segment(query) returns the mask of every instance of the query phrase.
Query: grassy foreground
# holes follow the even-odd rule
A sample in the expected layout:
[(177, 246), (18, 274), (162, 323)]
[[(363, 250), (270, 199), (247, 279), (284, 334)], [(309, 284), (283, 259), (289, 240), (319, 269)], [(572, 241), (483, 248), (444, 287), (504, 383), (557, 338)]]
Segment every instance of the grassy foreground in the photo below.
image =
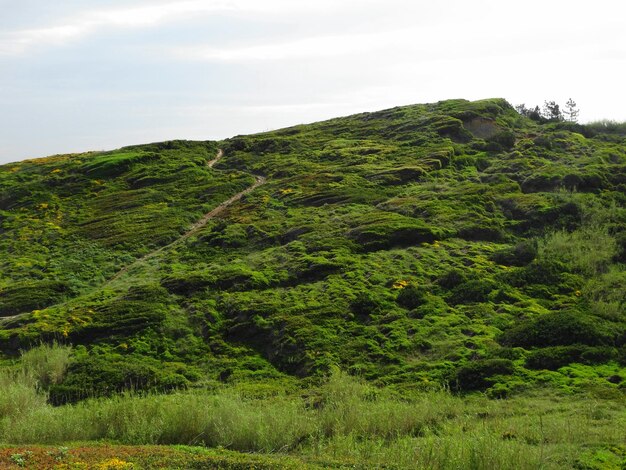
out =
[(298, 393), (265, 395), (232, 387), (213, 390), (179, 392), (167, 395), (124, 395), (83, 401), (74, 405), (51, 407), (28, 375), (5, 373), (1, 380), (0, 411), (0, 462), (0, 468), (420, 468), (450, 469), (623, 468), (626, 464), (626, 414), (624, 397), (569, 396), (548, 392), (495, 401), (480, 395), (460, 397), (445, 391), (419, 392), (407, 397), (396, 396), (337, 371), (323, 384)]

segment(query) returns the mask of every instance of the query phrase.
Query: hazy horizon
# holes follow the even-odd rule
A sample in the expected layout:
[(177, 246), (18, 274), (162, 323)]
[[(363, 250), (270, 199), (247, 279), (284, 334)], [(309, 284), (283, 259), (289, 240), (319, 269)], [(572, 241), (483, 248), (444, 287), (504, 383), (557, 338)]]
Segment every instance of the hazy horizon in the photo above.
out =
[(591, 5), (577, 1), (526, 2), (523, 7), (484, 0), (471, 3), (454, 0), (435, 2), (354, 0), (305, 2), (236, 0), (86, 1), (72, 0), (57, 4), (36, 0), (5, 4), (0, 22), (0, 103), (3, 111), (0, 126), (0, 164), (55, 154), (119, 148), (128, 145), (175, 139), (203, 140), (224, 138), (368, 111), (455, 98), (476, 99), (502, 97), (514, 104), (541, 105), (545, 99), (564, 103), (570, 96), (579, 104), (581, 122), (601, 119), (626, 120), (626, 98), (622, 90), (623, 73), (626, 68), (626, 34), (621, 23), (626, 8), (616, 1), (602, 0)]

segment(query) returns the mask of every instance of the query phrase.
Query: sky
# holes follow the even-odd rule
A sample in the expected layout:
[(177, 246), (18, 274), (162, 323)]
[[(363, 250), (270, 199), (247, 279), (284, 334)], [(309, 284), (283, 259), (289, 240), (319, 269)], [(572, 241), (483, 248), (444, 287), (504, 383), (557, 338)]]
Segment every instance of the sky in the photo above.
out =
[(118, 148), (122, 146), (174, 139), (210, 140), (263, 131), (362, 112), (454, 98), (477, 99), (503, 97), (513, 104), (535, 105), (551, 99), (563, 105), (571, 96), (579, 106), (581, 122), (603, 119), (626, 121), (626, 27), (626, 4), (621, 0), (528, 0), (521, 2), (494, 0), (145, 0), (0, 0), (0, 163), (57, 154)]

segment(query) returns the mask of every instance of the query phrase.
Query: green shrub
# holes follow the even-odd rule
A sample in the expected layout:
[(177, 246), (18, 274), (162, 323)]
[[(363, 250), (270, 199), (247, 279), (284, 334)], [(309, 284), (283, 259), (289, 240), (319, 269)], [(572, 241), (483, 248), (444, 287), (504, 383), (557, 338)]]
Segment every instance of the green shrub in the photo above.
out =
[(350, 306), (353, 313), (359, 317), (366, 318), (373, 314), (377, 314), (381, 312), (383, 305), (381, 301), (375, 296), (369, 292), (359, 292), (351, 303)]
[(486, 359), (469, 362), (457, 368), (454, 379), (456, 387), (460, 390), (466, 391), (479, 390), (484, 390), (493, 384), (495, 379), (493, 377), (499, 375), (509, 375), (513, 373), (514, 369), (513, 362), (507, 359), (498, 358), (496, 359)]
[(386, 214), (378, 219), (373, 219), (366, 221), (361, 225), (353, 229), (348, 232), (348, 237), (353, 239), (367, 251), (379, 250), (397, 246), (406, 246), (417, 245), (424, 242), (431, 243), (439, 237), (439, 231), (421, 221), (397, 215)]
[(104, 396), (110, 396), (116, 393), (129, 390), (134, 391), (149, 390), (166, 391), (186, 387), (190, 382), (182, 375), (174, 372), (165, 367), (160, 362), (150, 358), (136, 355), (130, 355), (125, 357), (116, 355), (103, 355), (101, 356), (88, 356), (77, 359), (70, 364), (65, 378), (59, 383), (50, 387), (50, 402), (55, 405), (76, 402), (88, 398)]
[(17, 283), (9, 287), (0, 289), (0, 316), (8, 316), (31, 311), (35, 309), (42, 309), (59, 302), (66, 297), (74, 295), (73, 290), (68, 282), (60, 281), (35, 281), (31, 282)]
[(571, 363), (578, 362), (585, 364), (596, 364), (606, 362), (615, 358), (617, 353), (614, 348), (604, 347), (592, 347), (581, 345), (573, 345), (569, 346), (557, 346), (540, 349), (530, 352), (526, 358), (526, 367), (533, 369), (541, 369), (556, 370)]
[(397, 303), (405, 308), (410, 309), (414, 309), (421, 305), (425, 302), (428, 291), (425, 287), (409, 284), (408, 286), (400, 290), (396, 298)]
[(493, 254), (491, 258), (495, 263), (508, 266), (515, 266), (519, 267), (527, 265), (536, 258), (538, 251), (536, 242), (532, 240), (517, 243), (517, 244), (513, 247), (498, 251)]
[(543, 259), (536, 260), (524, 267), (511, 270), (501, 275), (503, 281), (515, 287), (523, 287), (534, 284), (545, 286), (549, 291), (558, 290), (559, 285), (564, 281), (564, 275), (567, 271), (567, 267), (562, 262), (550, 260)]
[(93, 306), (91, 314), (93, 316), (89, 322), (76, 324), (68, 333), (71, 340), (87, 344), (103, 338), (114, 338), (118, 335), (123, 336), (129, 336), (133, 333), (152, 327), (157, 327), (162, 324), (166, 317), (166, 311), (164, 302), (157, 303), (151, 300), (128, 300), (122, 298), (112, 300), (102, 304)]
[(477, 241), (481, 240), (490, 241), (501, 241), (506, 236), (499, 224), (492, 222), (486, 223), (472, 223), (464, 225), (458, 229), (458, 237), (466, 240)]
[(461, 270), (457, 269), (452, 269), (440, 277), (437, 282), (440, 286), (446, 289), (452, 289), (462, 284), (467, 281), (467, 277)]
[(168, 275), (161, 280), (161, 285), (174, 294), (185, 295), (189, 295), (195, 292), (206, 288), (215, 286), (217, 280), (214, 274), (203, 272), (188, 272), (183, 274)]
[(562, 179), (560, 175), (554, 174), (534, 174), (521, 181), (521, 188), (523, 192), (549, 192), (558, 189), (562, 184)]
[(473, 136), (469, 131), (465, 129), (461, 120), (448, 116), (437, 116), (430, 119), (428, 123), (430, 127), (432, 127), (436, 133), (443, 137), (449, 138), (455, 142), (468, 142), (472, 140)]
[(598, 318), (573, 311), (563, 311), (554, 313), (545, 314), (529, 320), (522, 321), (504, 333), (500, 338), (501, 343), (508, 346), (516, 346), (528, 348), (536, 347), (561, 346), (580, 344), (593, 346), (598, 345), (613, 345), (624, 327), (616, 330), (614, 326)]
[(83, 166), (82, 170), (92, 178), (107, 178), (117, 176), (129, 170), (135, 164), (142, 162), (153, 161), (159, 158), (157, 154), (138, 152), (108, 152), (93, 157)]
[(615, 237), (617, 247), (617, 251), (615, 255), (615, 262), (626, 263), (626, 231), (620, 231)]
[(539, 255), (542, 259), (561, 262), (573, 271), (587, 275), (591, 275), (605, 271), (618, 251), (615, 239), (608, 234), (606, 227), (586, 226), (572, 232), (561, 231), (553, 233), (539, 242)]
[(488, 143), (488, 150), (495, 151), (509, 150), (514, 147), (516, 140), (515, 134), (511, 131), (505, 130), (485, 139)]
[(490, 279), (474, 279), (465, 282), (453, 288), (449, 299), (452, 304), (456, 304), (478, 302), (486, 302), (490, 293), (494, 290), (498, 288), (498, 284), (494, 281)]
[(605, 120), (594, 121), (583, 125), (583, 128), (594, 135), (599, 134), (607, 134), (626, 135), (626, 122), (618, 122), (618, 121), (603, 119)]

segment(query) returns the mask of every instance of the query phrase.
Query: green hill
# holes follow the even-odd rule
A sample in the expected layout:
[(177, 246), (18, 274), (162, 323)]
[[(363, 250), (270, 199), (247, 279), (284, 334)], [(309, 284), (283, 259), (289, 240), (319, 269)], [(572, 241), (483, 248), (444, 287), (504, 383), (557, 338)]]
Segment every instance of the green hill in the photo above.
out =
[(161, 390), (232, 383), (282, 388), (314, 383), (336, 367), (402, 394), (448, 385), (453, 391), (483, 391), (495, 398), (545, 386), (567, 391), (595, 389), (618, 394), (626, 385), (626, 136), (610, 129), (564, 122), (538, 123), (518, 114), (504, 99), (472, 101), (458, 100), (402, 107), (215, 142), (176, 141), (128, 147), (116, 151), (57, 156), (0, 166), (0, 349), (7, 364), (24, 349), (49, 341), (73, 345), (68, 373), (49, 389), (51, 403), (58, 404), (131, 388)]

